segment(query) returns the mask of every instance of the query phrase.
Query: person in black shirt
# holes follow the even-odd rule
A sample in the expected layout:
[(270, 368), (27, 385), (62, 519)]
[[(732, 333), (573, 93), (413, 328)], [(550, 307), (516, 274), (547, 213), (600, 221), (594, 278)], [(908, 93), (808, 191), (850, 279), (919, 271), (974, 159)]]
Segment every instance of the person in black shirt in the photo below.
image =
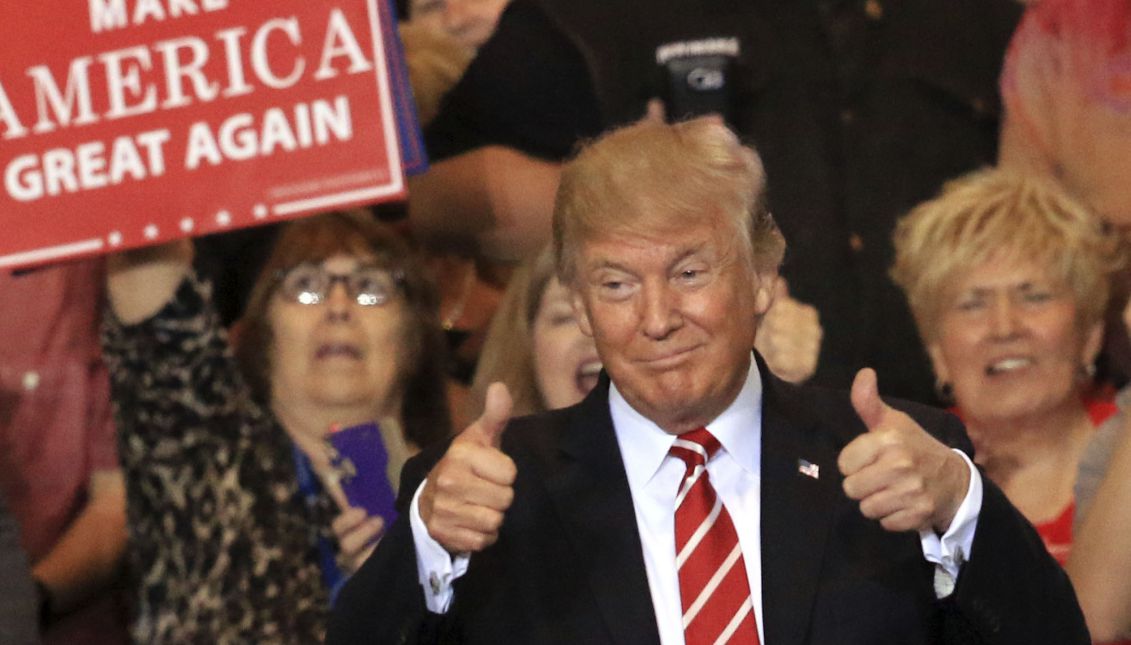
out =
[[(723, 0), (582, 3), (575, 0), (515, 0), (425, 134), (434, 169), (412, 183), (410, 214), (414, 229), (424, 236), (472, 239), (480, 251), (498, 258), (516, 258), (546, 241), (559, 164), (579, 141), (644, 116), (650, 98), (679, 95), (671, 85), (722, 79), (726, 88), (720, 106), (730, 124), (762, 153), (771, 182), (770, 205), (793, 251), (782, 270), (793, 296), (818, 308), (826, 335), (815, 382), (846, 387), (857, 369), (868, 364), (885, 374), (894, 395), (924, 401), (935, 400), (929, 367), (903, 297), (885, 273), (892, 257), (890, 234), (896, 219), (956, 175), (994, 161), (1000, 108), (996, 84), (1002, 56), (1022, 7), (1009, 0), (963, 0), (938, 4), (900, 0), (774, 2)], [(683, 117), (684, 108), (668, 103), (668, 116)]]

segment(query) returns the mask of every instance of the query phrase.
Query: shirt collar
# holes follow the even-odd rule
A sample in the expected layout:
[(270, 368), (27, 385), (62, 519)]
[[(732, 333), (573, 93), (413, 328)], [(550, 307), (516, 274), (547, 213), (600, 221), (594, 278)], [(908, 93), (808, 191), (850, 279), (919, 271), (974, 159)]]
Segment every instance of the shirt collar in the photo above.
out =
[[(614, 384), (610, 383), (609, 400), (610, 412), (631, 489), (644, 487), (658, 471), (675, 438), (629, 405)], [(724, 451), (732, 457), (743, 469), (752, 474), (760, 473), (762, 383), (756, 362), (751, 360), (745, 383), (734, 401), (706, 427), (720, 442)]]

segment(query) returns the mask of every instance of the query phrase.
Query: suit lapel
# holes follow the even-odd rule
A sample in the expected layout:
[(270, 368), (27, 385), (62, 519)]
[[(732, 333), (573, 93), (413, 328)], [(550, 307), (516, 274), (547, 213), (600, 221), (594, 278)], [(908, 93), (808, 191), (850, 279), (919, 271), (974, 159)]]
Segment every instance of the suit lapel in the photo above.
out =
[[(807, 411), (794, 388), (772, 376), (759, 356), (758, 362), (764, 386), (762, 430), (761, 539), (763, 628), (767, 643), (774, 645), (798, 645), (805, 643), (827, 539), (832, 523), (839, 487), (835, 449), (816, 432), (818, 424)], [(801, 472), (804, 465), (799, 459), (819, 467), (819, 478)]]
[[(767, 643), (774, 645), (798, 645), (805, 643), (826, 544), (840, 492), (836, 447), (820, 434), (818, 424), (793, 387), (773, 377), (758, 356), (763, 383), (761, 533), (763, 628)], [(658, 635), (631, 495), (608, 409), (608, 380), (603, 375), (598, 387), (577, 408), (558, 440), (559, 452), (546, 479), (548, 492), (565, 524), (566, 534), (578, 555), (576, 565), (585, 567), (594, 598), (612, 643), (660, 643)], [(818, 466), (820, 477), (814, 478), (798, 471), (802, 459)]]
[(559, 440), (559, 454), (546, 481), (549, 494), (566, 526), (566, 533), (578, 554), (577, 565), (586, 567), (591, 589), (613, 643), (660, 643), (630, 491), (608, 409), (608, 381), (604, 374), (597, 387), (578, 407)]

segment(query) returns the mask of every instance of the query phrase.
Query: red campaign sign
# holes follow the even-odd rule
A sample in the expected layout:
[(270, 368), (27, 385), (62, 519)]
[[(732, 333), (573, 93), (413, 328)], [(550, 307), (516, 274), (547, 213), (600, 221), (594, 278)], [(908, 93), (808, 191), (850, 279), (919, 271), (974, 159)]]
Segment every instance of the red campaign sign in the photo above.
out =
[(327, 210), (403, 197), (405, 188), (381, 27), (386, 18), (376, 0), (48, 0), (37, 2), (3, 2), (0, 15), (0, 267), (30, 266), (66, 258), (109, 252)]

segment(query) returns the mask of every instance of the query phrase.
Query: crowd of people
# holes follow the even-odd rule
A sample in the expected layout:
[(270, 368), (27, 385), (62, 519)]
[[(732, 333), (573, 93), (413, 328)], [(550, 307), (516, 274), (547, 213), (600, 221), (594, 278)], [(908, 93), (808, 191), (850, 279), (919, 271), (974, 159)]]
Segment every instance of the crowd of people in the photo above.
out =
[[(292, 222), (1, 275), (0, 434), (0, 566), (10, 581), (0, 593), (0, 643), (591, 643), (1131, 643), (1131, 261), (1125, 239), (1131, 220), (1131, 0), (955, 0), (943, 3), (825, 0), (786, 3), (536, 0), (403, 0), (397, 6), (405, 58), (432, 167), (410, 180), (407, 203), (318, 214)], [(358, 470), (333, 437), (371, 423), (389, 507), (367, 508), (348, 487)]]

